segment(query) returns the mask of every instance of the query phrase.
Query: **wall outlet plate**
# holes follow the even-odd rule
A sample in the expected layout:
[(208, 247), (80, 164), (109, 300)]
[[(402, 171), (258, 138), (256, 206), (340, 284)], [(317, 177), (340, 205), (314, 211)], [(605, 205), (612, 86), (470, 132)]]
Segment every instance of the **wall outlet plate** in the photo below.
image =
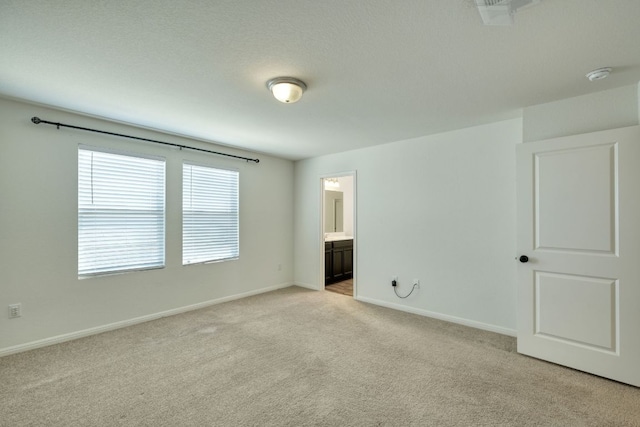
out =
[(19, 304), (12, 304), (8, 306), (9, 316), (10, 319), (15, 318), (21, 317), (21, 304), (17, 303)]

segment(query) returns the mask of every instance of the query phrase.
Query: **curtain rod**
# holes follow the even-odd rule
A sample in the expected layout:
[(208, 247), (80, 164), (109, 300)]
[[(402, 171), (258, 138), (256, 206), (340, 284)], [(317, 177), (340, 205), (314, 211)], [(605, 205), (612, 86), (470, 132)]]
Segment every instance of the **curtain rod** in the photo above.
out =
[(34, 116), (31, 120), (34, 124), (38, 124), (42, 123), (54, 125), (59, 129), (63, 127), (104, 134), (120, 137), (166, 145), (180, 148), (181, 149), (186, 149), (208, 153), (217, 155), (230, 157), (251, 162), (259, 163), (259, 159), (255, 158), (256, 159), (240, 156), (224, 153), (198, 148), (172, 143), (139, 137), (123, 134), (116, 133), (100, 130), (71, 125), (43, 120)]

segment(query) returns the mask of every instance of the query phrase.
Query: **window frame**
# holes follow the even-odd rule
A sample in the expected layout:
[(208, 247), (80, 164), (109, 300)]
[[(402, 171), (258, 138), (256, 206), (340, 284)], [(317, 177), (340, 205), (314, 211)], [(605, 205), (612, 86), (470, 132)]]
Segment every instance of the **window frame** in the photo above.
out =
[[(210, 164), (201, 163), (183, 159), (182, 164), (182, 230), (181, 261), (183, 266), (189, 266), (193, 265), (218, 263), (237, 260), (240, 258), (240, 174), (239, 170), (235, 168), (215, 166)], [(186, 232), (185, 227), (187, 216), (187, 211), (185, 208), (185, 200), (187, 196), (185, 189), (185, 167), (189, 167), (222, 172), (234, 174), (235, 178), (235, 211), (231, 212), (235, 214), (235, 252), (225, 257), (213, 257), (205, 259), (197, 259), (187, 262), (186, 258)], [(189, 193), (193, 196), (193, 190)]]
[[(77, 256), (77, 271), (79, 279), (151, 270), (162, 269), (166, 267), (166, 254), (167, 202), (167, 159), (162, 156), (117, 149), (79, 144), (77, 155), (77, 185), (77, 234)], [(126, 209), (121, 206), (119, 210), (113, 205), (105, 204), (102, 210), (111, 209), (129, 213), (147, 215), (155, 212), (156, 219), (161, 225), (154, 230), (157, 238), (152, 246), (158, 255), (152, 263), (156, 263), (148, 266), (119, 264), (114, 262), (112, 266), (87, 268), (81, 270), (83, 244), (81, 243), (82, 235), (81, 228), (83, 204), (81, 200), (82, 196), (81, 151), (111, 155), (154, 161), (161, 163), (155, 172), (162, 175), (156, 177), (155, 189), (156, 205), (159, 201), (158, 209)], [(111, 246), (125, 247), (127, 240), (122, 240)], [(84, 245), (85, 250), (92, 249), (91, 245)], [(135, 260), (144, 261), (144, 258), (133, 258)], [(155, 221), (149, 220), (146, 224), (151, 224)], [(110, 223), (116, 225), (116, 221)], [(144, 172), (145, 168), (140, 170)]]

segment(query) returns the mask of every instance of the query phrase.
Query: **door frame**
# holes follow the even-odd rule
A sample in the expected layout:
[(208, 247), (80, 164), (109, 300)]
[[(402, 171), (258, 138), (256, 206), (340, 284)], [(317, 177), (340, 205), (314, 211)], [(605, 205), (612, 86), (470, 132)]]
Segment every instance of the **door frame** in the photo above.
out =
[(319, 202), (320, 210), (318, 227), (319, 245), (319, 264), (320, 268), (319, 275), (319, 283), (318, 290), (325, 291), (325, 268), (324, 213), (325, 208), (324, 201), (324, 179), (329, 178), (351, 177), (353, 188), (352, 204), (353, 208), (353, 278), (353, 298), (357, 299), (357, 219), (357, 170), (338, 172), (339, 173), (322, 174), (319, 178)]

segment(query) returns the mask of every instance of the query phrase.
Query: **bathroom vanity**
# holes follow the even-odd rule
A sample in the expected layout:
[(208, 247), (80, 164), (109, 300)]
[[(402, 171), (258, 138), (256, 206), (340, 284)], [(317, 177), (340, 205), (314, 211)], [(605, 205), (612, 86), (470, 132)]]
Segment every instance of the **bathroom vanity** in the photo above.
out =
[(325, 240), (325, 285), (334, 283), (349, 279), (353, 277), (353, 238), (344, 236)]

